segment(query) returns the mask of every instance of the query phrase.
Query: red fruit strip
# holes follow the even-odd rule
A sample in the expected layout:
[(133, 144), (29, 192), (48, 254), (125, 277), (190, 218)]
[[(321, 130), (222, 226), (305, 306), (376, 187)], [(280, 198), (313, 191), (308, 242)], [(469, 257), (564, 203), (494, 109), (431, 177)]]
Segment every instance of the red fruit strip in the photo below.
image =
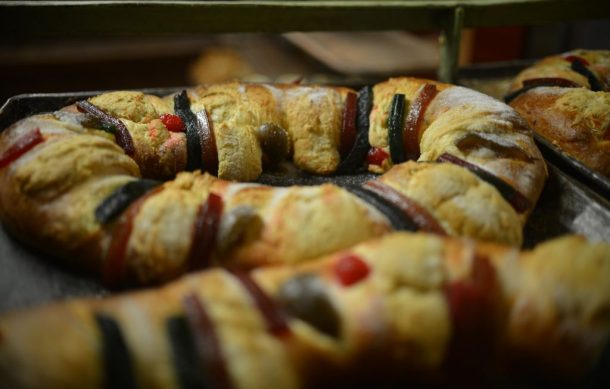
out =
[(249, 294), (264, 318), (267, 326), (267, 331), (277, 336), (281, 336), (290, 333), (286, 315), (275, 303), (246, 272), (233, 269), (226, 270), (235, 277), (243, 286)]
[(445, 294), (448, 303), (453, 329), (454, 337), (451, 350), (462, 356), (475, 344), (489, 336), (493, 321), (493, 295), (496, 284), (496, 275), (495, 270), (488, 257), (480, 255), (475, 255), (472, 261), (470, 277), (463, 280), (453, 282), (445, 286)]
[(350, 91), (347, 95), (343, 112), (341, 133), (340, 142), (340, 150), (341, 158), (344, 159), (353, 148), (356, 138), (356, 125), (357, 103), (357, 95)]
[(381, 166), (384, 161), (388, 159), (389, 155), (389, 154), (382, 149), (374, 147), (369, 150), (369, 151), (367, 155), (367, 163), (371, 165), (374, 165)]
[(80, 101), (76, 103), (76, 105), (79, 111), (84, 112), (99, 120), (102, 125), (107, 129), (111, 129), (115, 136), (115, 139), (117, 143), (124, 151), (127, 155), (132, 156), (135, 154), (135, 149), (131, 135), (122, 121), (112, 116), (93, 104), (87, 101)]
[(39, 128), (33, 130), (28, 132), (20, 137), (8, 148), (0, 155), (0, 169), (1, 169), (13, 162), (26, 153), (38, 144), (43, 142), (44, 140)]
[(226, 367), (219, 340), (213, 323), (202, 301), (193, 293), (186, 296), (183, 301), (183, 307), (188, 324), (194, 336), (195, 344), (198, 351), (201, 363), (201, 367), (207, 385), (205, 387), (226, 389), (232, 386)]
[(589, 66), (590, 64), (587, 60), (579, 56), (573, 55), (566, 55), (568, 56), (564, 56), (563, 59), (571, 63), (576, 62), (580, 62), (582, 65)]
[(436, 85), (427, 83), (423, 85), (414, 101), (410, 106), (404, 130), (403, 137), (405, 152), (407, 160), (417, 160), (420, 155), (420, 147), (419, 142), (421, 124), (426, 110), (433, 98), (437, 95), (438, 91)]
[(532, 89), (539, 87), (555, 87), (553, 86), (560, 87), (577, 88), (582, 86), (572, 81), (563, 78), (553, 77), (547, 77), (543, 78), (536, 78), (525, 80), (523, 81), (523, 85), (521, 88), (514, 91), (504, 96), (505, 103), (509, 103), (516, 98), (522, 94)]
[(379, 195), (399, 208), (403, 213), (409, 217), (418, 228), (420, 230), (444, 236), (446, 233), (444, 229), (436, 219), (430, 212), (415, 201), (389, 186), (379, 181), (369, 181), (364, 184), (365, 188)]
[(523, 86), (526, 87), (551, 86), (568, 87), (581, 87), (581, 85), (573, 81), (567, 79), (556, 77), (544, 77), (540, 78), (527, 79), (523, 81)]
[(164, 114), (160, 116), (160, 119), (167, 129), (172, 132), (182, 132), (186, 129), (184, 123), (180, 117), (176, 115), (170, 114)]
[(527, 197), (506, 182), (480, 167), (448, 153), (444, 153), (436, 160), (440, 162), (448, 162), (466, 168), (483, 180), (494, 186), (506, 201), (519, 213), (524, 212), (532, 207), (532, 205)]
[(588, 83), (589, 81), (589, 86), (592, 91), (604, 91), (604, 86), (603, 84), (595, 73), (589, 69), (587, 65), (585, 65), (582, 61), (572, 61), (570, 68), (574, 71), (578, 73), (587, 78)]
[(219, 162), (218, 159), (218, 155), (215, 138), (211, 121), (209, 120), (209, 116), (205, 108), (196, 113), (197, 124), (200, 128), (202, 161), (202, 169), (215, 175), (217, 175)]
[(223, 208), (223, 202), (221, 197), (211, 192), (205, 202), (200, 205), (198, 210), (193, 228), (192, 239), (192, 243), (187, 263), (191, 269), (200, 269), (209, 266), (211, 255), (215, 247), (215, 242), (218, 229)]
[(145, 201), (155, 194), (161, 191), (162, 187), (157, 187), (147, 193), (131, 204), (118, 223), (114, 228), (112, 235), (111, 240), (102, 269), (102, 280), (105, 285), (111, 287), (115, 287), (119, 285), (124, 277), (126, 265), (126, 258), (128, 242), (132, 232), (135, 218), (140, 211)]
[(339, 281), (344, 286), (350, 286), (366, 278), (370, 272), (369, 265), (359, 257), (354, 254), (348, 254), (343, 256), (335, 263), (334, 270), (335, 274)]

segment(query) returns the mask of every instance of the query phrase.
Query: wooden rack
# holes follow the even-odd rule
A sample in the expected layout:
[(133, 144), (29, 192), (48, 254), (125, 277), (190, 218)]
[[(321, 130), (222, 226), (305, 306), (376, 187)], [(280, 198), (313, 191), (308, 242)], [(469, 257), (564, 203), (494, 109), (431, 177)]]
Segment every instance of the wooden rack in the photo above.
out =
[(86, 1), (65, 0), (61, 1), (0, 1), (0, 33), (10, 36), (30, 37), (61, 36), (145, 35), (235, 32), (341, 31), (366, 30), (382, 30), (441, 31), (441, 48), (438, 75), (440, 80), (451, 82), (456, 79), (461, 32), (464, 27), (539, 24), (581, 19), (594, 19), (610, 17), (610, 5), (607, 0), (437, 0), (377, 0), (254, 1), (250, 0), (218, 1)]

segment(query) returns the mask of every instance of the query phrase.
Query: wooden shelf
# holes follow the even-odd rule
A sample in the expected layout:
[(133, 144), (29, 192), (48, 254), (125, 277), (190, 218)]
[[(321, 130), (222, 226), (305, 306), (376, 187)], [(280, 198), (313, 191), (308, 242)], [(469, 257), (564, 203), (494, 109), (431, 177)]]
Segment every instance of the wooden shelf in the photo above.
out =
[(0, 2), (0, 32), (6, 36), (26, 38), (84, 35), (90, 36), (127, 35), (154, 35), (233, 32), (343, 31), (400, 29), (415, 31), (442, 31), (441, 64), (438, 77), (447, 81), (455, 80), (460, 36), (462, 27), (538, 24), (569, 20), (602, 18), (610, 16), (609, 0), (463, 0), (459, 1), (441, 0), (387, 0), (373, 1), (354, 0), (332, 1), (255, 1), (249, 0), (217, 1), (8, 1)]

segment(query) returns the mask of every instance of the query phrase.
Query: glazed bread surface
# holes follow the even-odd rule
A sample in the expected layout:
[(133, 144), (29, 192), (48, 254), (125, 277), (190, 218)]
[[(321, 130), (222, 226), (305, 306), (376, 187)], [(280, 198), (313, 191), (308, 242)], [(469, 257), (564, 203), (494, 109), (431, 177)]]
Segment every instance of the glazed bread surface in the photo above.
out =
[[(544, 78), (566, 80), (574, 84), (567, 86), (542, 86), (531, 89), (515, 97), (509, 104), (526, 119), (535, 131), (565, 153), (571, 156), (590, 168), (606, 176), (610, 175), (610, 51), (575, 50), (563, 54), (548, 57), (521, 72), (514, 81), (511, 87), (512, 92), (517, 91), (529, 81)], [(580, 63), (580, 69), (586, 69), (589, 73), (578, 72), (573, 65), (576, 62)]]

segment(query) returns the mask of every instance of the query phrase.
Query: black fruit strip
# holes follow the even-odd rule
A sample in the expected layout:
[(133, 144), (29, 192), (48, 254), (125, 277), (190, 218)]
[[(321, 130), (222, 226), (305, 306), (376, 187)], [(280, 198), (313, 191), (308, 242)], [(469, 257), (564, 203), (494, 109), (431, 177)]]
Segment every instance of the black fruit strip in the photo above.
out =
[(114, 134), (116, 142), (124, 151), (127, 155), (132, 156), (135, 154), (135, 149), (132, 137), (124, 123), (118, 118), (114, 117), (88, 101), (84, 100), (76, 103), (76, 106), (79, 111), (87, 113), (97, 119), (101, 124), (103, 129)]
[(179, 384), (181, 389), (200, 389), (204, 387), (204, 383), (202, 379), (201, 365), (193, 336), (189, 328), (187, 320), (182, 316), (176, 316), (168, 319), (167, 324), (167, 332), (170, 343), (173, 363)]
[(498, 177), (476, 165), (470, 163), (457, 157), (447, 153), (445, 153), (438, 158), (438, 161), (452, 163), (465, 168), (476, 174), (480, 178), (495, 187), (505, 200), (519, 213), (523, 213), (532, 207), (532, 206), (528, 198), (516, 189)]
[(200, 371), (205, 372), (204, 379), (207, 385), (205, 387), (221, 389), (229, 389), (233, 387), (227, 369), (219, 338), (216, 331), (214, 323), (211, 318), (205, 305), (194, 292), (186, 296), (183, 301), (183, 306), (187, 322), (192, 334), (200, 360)]
[(130, 354), (120, 328), (117, 322), (109, 316), (102, 314), (96, 314), (95, 319), (101, 334), (102, 347), (103, 355), (102, 359), (104, 367), (104, 387), (116, 389), (129, 389), (136, 388), (136, 386), (132, 370), (132, 364)]
[(369, 117), (373, 103), (373, 89), (369, 86), (365, 86), (358, 92), (357, 117), (356, 125), (357, 131), (357, 136), (353, 147), (344, 160), (342, 160), (336, 170), (336, 174), (347, 174), (352, 173), (363, 167), (370, 146), (369, 141), (369, 130), (370, 122)]
[(153, 188), (161, 184), (161, 182), (147, 179), (143, 179), (141, 180), (131, 181), (117, 189), (101, 202), (95, 210), (95, 218), (99, 223), (104, 224), (109, 222), (116, 218), (136, 200)]
[(405, 94), (395, 94), (392, 101), (388, 121), (388, 138), (391, 158), (394, 164), (404, 162), (406, 159), (403, 138), (403, 122), (405, 107)]
[(603, 91), (603, 87), (601, 83), (595, 74), (584, 64), (580, 61), (571, 61), (571, 69), (576, 72), (586, 77), (590, 85), (592, 91)]
[(406, 215), (401, 208), (374, 192), (359, 185), (345, 185), (343, 188), (365, 201), (386, 216), (395, 230), (414, 231), (418, 231), (418, 227), (416, 223)]
[(190, 108), (190, 102), (186, 90), (184, 90), (174, 96), (174, 112), (178, 115), (185, 125), (186, 129), (187, 151), (187, 161), (186, 170), (193, 171), (201, 168), (202, 162), (202, 148), (201, 139), (202, 137), (200, 132), (201, 128), (197, 120), (197, 118)]

